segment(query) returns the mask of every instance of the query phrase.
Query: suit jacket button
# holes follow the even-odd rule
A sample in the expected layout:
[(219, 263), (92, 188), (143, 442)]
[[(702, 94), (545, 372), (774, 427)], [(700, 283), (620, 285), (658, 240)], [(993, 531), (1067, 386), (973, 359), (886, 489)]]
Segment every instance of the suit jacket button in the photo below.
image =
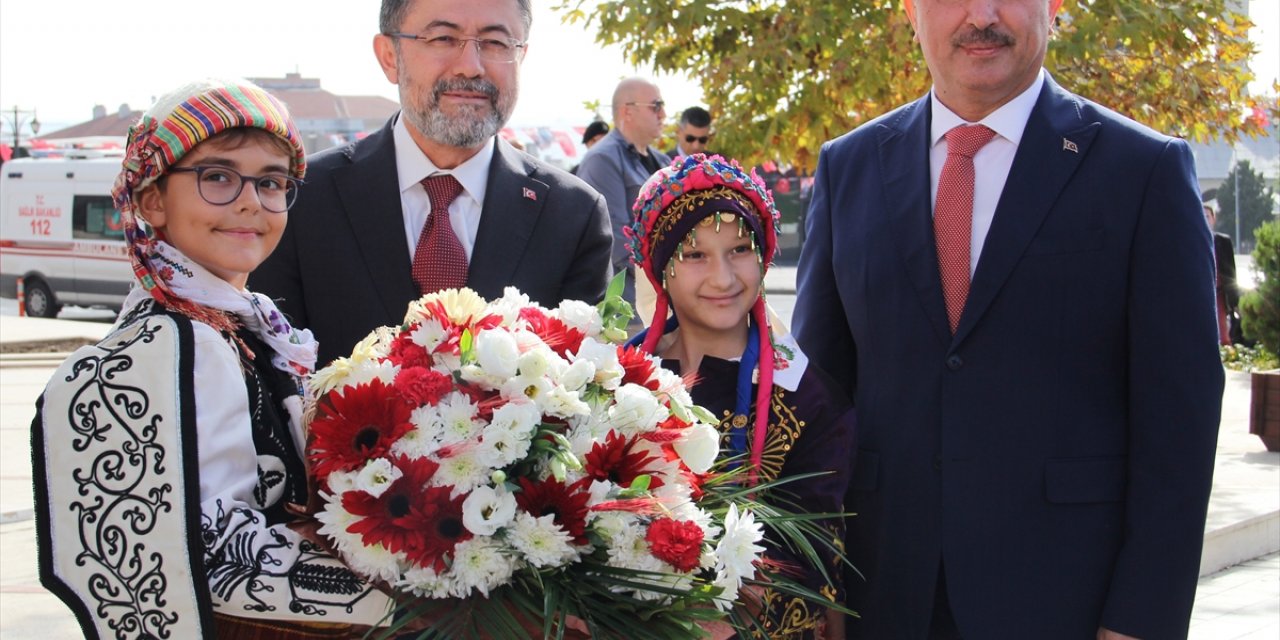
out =
[(952, 355), (947, 358), (946, 363), (949, 370), (956, 371), (963, 367), (964, 361), (959, 355)]

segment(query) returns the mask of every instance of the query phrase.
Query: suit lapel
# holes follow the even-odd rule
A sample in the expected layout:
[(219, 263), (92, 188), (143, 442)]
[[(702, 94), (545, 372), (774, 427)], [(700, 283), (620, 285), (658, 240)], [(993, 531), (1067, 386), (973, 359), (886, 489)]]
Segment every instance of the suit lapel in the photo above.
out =
[(503, 288), (515, 281), (515, 273), (548, 197), (549, 185), (533, 177), (534, 171), (523, 162), (519, 152), (503, 141), (495, 139), (496, 149), (492, 162), (477, 236), (468, 271), (468, 286), (482, 294), (499, 295)]
[(941, 289), (931, 216), (929, 162), (929, 100), (927, 96), (906, 108), (897, 119), (881, 124), (878, 129), (880, 160), (885, 190), (884, 200), (889, 219), (889, 228), (903, 259), (906, 273), (937, 336), (944, 342), (950, 342), (951, 336)]
[(1031, 114), (1019, 145), (980, 257), (953, 344), (959, 344), (976, 324), (995, 298), (1083, 158), (1101, 124), (1081, 119), (1078, 98), (1063, 90), (1047, 77), (1046, 83)]
[[(344, 210), (355, 234), (355, 240), (374, 287), (389, 318), (399, 321), (408, 302), (418, 297), (411, 275), (411, 262), (405, 236), (392, 129), (393, 118), (386, 126), (354, 147), (350, 155), (351, 165), (332, 174)], [(294, 223), (306, 223), (300, 219)]]

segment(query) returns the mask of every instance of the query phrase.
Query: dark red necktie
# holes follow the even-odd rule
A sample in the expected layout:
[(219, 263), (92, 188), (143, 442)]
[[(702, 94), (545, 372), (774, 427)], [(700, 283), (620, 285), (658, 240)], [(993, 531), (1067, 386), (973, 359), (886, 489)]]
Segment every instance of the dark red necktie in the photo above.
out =
[(961, 125), (944, 134), (947, 141), (947, 156), (940, 175), (934, 212), (935, 239), (943, 290), (951, 331), (955, 332), (969, 291), (970, 281), (971, 237), (975, 176), (973, 157), (996, 133), (983, 125)]
[(422, 295), (450, 288), (461, 288), (466, 285), (468, 266), (467, 256), (452, 227), (449, 214), (449, 205), (463, 190), (461, 184), (451, 175), (444, 174), (427, 177), (421, 182), (430, 198), (431, 210), (418, 240), (413, 261), (412, 276)]

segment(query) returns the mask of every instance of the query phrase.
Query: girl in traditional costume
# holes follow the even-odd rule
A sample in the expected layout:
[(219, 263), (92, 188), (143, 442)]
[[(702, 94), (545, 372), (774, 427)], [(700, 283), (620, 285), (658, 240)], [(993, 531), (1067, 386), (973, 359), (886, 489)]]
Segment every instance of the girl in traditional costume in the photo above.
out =
[[(762, 482), (815, 472), (830, 472), (789, 482), (777, 489), (794, 502), (786, 507), (810, 513), (840, 513), (852, 459), (854, 416), (850, 403), (829, 377), (811, 365), (790, 336), (775, 331), (763, 295), (763, 277), (776, 252), (778, 211), (759, 177), (720, 157), (695, 154), (657, 172), (643, 187), (634, 206), (634, 221), (627, 233), (632, 258), (658, 294), (650, 327), (633, 339), (644, 351), (660, 356), (668, 368), (698, 378), (691, 390), (693, 400), (719, 416), (727, 454), (744, 457), (749, 479)], [(760, 595), (765, 610), (761, 618), (769, 638), (843, 637), (839, 615), (770, 588)], [(785, 549), (773, 548), (765, 554), (772, 560), (800, 571), (800, 581), (838, 602), (840, 569), (834, 554), (823, 554), (827, 579), (805, 559)], [(823, 524), (830, 537), (816, 549), (840, 548), (844, 526), (835, 518)]]
[(74, 611), (87, 638), (297, 638), (349, 636), (357, 625), (376, 625), (391, 603), (330, 553), (293, 528), (302, 521), (291, 506), (308, 502), (301, 426), (302, 378), (314, 368), (317, 347), (309, 331), (293, 329), (268, 298), (245, 290), (246, 277), (278, 244), (305, 165), (302, 141), (283, 104), (259, 88), (246, 82), (200, 81), (161, 98), (129, 131), (127, 153), (113, 192), (137, 280), (110, 335), (95, 345), (79, 349), (59, 368), (43, 394), (32, 429), (41, 581)]

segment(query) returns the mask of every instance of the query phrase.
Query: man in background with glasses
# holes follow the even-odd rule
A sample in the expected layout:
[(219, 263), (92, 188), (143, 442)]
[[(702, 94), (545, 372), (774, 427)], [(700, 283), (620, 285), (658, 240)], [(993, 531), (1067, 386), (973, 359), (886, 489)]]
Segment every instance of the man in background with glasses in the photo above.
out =
[(701, 107), (695, 106), (685, 109), (682, 113), (676, 131), (676, 145), (666, 153), (673, 159), (680, 159), (698, 153), (708, 153), (707, 146), (712, 136), (711, 131), (712, 118), (710, 113)]
[(622, 231), (631, 221), (631, 206), (644, 182), (658, 169), (670, 164), (670, 157), (650, 145), (660, 137), (666, 114), (660, 90), (654, 82), (641, 78), (628, 78), (617, 84), (612, 99), (613, 130), (587, 152), (576, 174), (602, 194), (607, 202), (613, 233), (612, 264), (614, 271), (627, 271), (624, 298), (633, 305), (636, 301), (635, 277), (629, 268), (629, 260)]
[(311, 329), (320, 343), (319, 367), (346, 353), (373, 328), (401, 323), (408, 303), (426, 292), (466, 286), (489, 298), (500, 297), (505, 286), (515, 286), (541, 305), (555, 307), (563, 299), (601, 300), (610, 276), (611, 238), (605, 201), (577, 178), (512, 148), (497, 135), (510, 116), (517, 98), (519, 68), (527, 50), (532, 15), (528, 0), (383, 0), (373, 49), (387, 79), (398, 86), (402, 110), (380, 130), (351, 145), (326, 151), (309, 159), (309, 173), (292, 210), (297, 223), (289, 227), (276, 252), (253, 275), (253, 287), (281, 301), (280, 306), (297, 325)]

